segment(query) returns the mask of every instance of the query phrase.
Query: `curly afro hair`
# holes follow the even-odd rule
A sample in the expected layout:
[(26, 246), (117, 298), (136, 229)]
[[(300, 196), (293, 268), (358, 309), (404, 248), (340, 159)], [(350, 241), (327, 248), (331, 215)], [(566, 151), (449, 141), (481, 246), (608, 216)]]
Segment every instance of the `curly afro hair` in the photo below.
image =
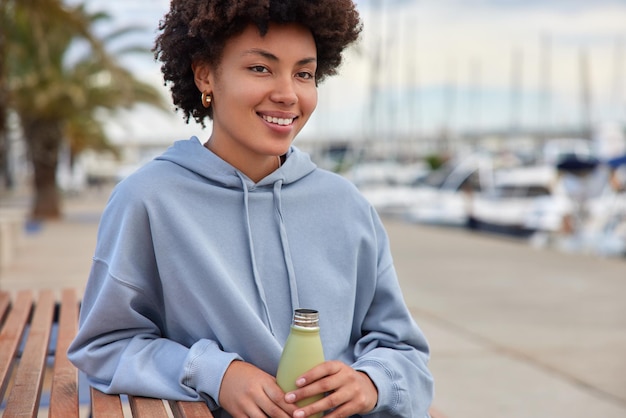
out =
[(358, 13), (352, 0), (172, 0), (169, 11), (160, 23), (160, 34), (156, 39), (153, 51), (156, 59), (160, 61), (165, 83), (170, 85), (173, 102), (177, 109), (183, 111), (187, 123), (193, 117), (196, 121), (204, 126), (205, 117), (212, 118), (212, 108), (207, 109), (202, 106), (192, 70), (192, 62), (199, 60), (214, 65), (218, 65), (226, 41), (233, 36), (239, 34), (250, 24), (256, 24), (261, 35), (266, 35), (270, 23), (298, 23), (308, 28), (312, 33), (317, 49), (317, 62), (316, 83), (320, 82), (327, 76), (334, 75), (342, 60), (342, 52), (348, 45), (357, 40), (362, 27)]

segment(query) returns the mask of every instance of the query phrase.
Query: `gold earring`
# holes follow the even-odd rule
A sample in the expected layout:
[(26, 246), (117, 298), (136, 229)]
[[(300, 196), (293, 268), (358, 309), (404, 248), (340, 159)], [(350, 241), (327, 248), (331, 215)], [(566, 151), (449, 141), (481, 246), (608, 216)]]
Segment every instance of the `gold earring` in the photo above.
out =
[(211, 105), (212, 101), (212, 97), (211, 93), (203, 92), (201, 97), (201, 101), (204, 108), (209, 108)]

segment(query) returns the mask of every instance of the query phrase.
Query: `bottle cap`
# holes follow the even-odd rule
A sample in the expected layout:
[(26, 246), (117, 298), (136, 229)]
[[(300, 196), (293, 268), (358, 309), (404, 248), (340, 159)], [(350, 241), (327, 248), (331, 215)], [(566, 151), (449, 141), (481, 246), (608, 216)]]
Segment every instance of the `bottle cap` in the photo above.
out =
[(317, 310), (309, 309), (296, 309), (294, 312), (293, 321), (293, 325), (302, 327), (307, 328), (314, 328), (319, 327), (319, 313)]

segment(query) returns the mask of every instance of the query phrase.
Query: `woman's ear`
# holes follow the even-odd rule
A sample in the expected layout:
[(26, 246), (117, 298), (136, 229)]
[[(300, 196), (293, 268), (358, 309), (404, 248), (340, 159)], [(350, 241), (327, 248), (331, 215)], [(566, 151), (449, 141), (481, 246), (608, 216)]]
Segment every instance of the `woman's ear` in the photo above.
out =
[(209, 65), (203, 62), (199, 61), (195, 61), (191, 64), (194, 75), (194, 81), (197, 87), (200, 92), (211, 92), (211, 87), (209, 77), (210, 73), (211, 73)]

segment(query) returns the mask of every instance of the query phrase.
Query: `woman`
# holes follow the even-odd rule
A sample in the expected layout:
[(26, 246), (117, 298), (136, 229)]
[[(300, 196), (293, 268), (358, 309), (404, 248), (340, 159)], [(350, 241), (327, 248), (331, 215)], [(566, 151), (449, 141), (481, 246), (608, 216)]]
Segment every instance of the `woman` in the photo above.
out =
[[(292, 143), (317, 105), (317, 83), (337, 69), (343, 49), (358, 38), (361, 22), (350, 0), (292, 1), (173, 0), (154, 47), (175, 104), (187, 117), (203, 123), (207, 117), (212, 119), (212, 133), (206, 142), (193, 138), (175, 143), (170, 149), (116, 186), (102, 217), (95, 256), (82, 307), (79, 332), (70, 349), (70, 359), (89, 376), (91, 385), (105, 392), (184, 400), (204, 400), (218, 417), (306, 417), (326, 410), (326, 416), (425, 417), (432, 398), (432, 377), (427, 368), (428, 346), (405, 306), (394, 269), (385, 231), (376, 213), (351, 184), (338, 175), (319, 169)], [(275, 381), (276, 368), (289, 331), (294, 308), (318, 309), (326, 361), (297, 379), (298, 390), (284, 394)], [(328, 394), (321, 400), (300, 409), (296, 401), (322, 393)]]

